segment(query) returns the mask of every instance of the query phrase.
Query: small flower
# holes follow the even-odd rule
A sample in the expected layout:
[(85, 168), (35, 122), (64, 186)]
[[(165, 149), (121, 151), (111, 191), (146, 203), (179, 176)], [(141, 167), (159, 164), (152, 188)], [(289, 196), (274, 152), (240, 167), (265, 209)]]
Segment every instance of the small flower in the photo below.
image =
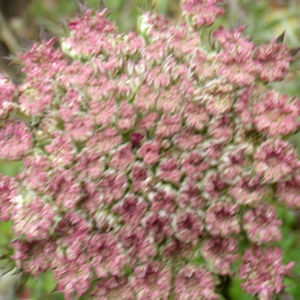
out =
[(168, 237), (172, 234), (174, 230), (172, 227), (172, 218), (165, 213), (164, 212), (160, 212), (154, 213), (156, 212), (152, 213), (151, 213), (146, 216), (144, 221), (145, 225), (144, 224), (145, 229), (154, 239), (156, 243), (161, 243), (164, 239), (164, 238)]
[(0, 174), (0, 185), (1, 197), (0, 216), (0, 220), (3, 221), (8, 221), (11, 217), (13, 206), (12, 208), (11, 202), (12, 204), (12, 199), (15, 195), (16, 191), (15, 190), (15, 186), (13, 181), (10, 177)]
[(146, 211), (147, 207), (147, 204), (140, 198), (138, 198), (134, 196), (127, 195), (123, 200), (113, 207), (113, 211), (118, 213), (123, 221), (126, 223), (130, 224), (133, 226), (137, 226), (144, 215)]
[(283, 277), (288, 274), (290, 269), (295, 263), (290, 263), (287, 265), (282, 265), (282, 251), (278, 247), (272, 248), (267, 248), (263, 251), (257, 246), (253, 246), (252, 248), (246, 251), (243, 257), (243, 263), (240, 269), (240, 278), (245, 281), (242, 285), (246, 292), (254, 296), (257, 295), (260, 300), (271, 300), (275, 294), (279, 294), (284, 287), (283, 282)]
[(140, 144), (140, 143), (144, 137), (144, 135), (142, 133), (134, 132), (130, 134), (130, 138), (132, 145), (133, 148), (135, 148), (139, 146)]
[(130, 267), (134, 268), (140, 262), (146, 263), (151, 260), (157, 255), (157, 248), (153, 238), (149, 237), (143, 228), (139, 227), (124, 227), (119, 231), (118, 237), (121, 242), (124, 249), (130, 254), (130, 258), (126, 262)]
[(158, 178), (159, 178), (164, 181), (166, 181), (175, 184), (179, 184), (180, 181), (182, 176), (182, 173), (178, 164), (174, 157), (172, 157), (164, 160), (159, 164), (157, 174)]
[(163, 211), (168, 214), (171, 214), (175, 212), (176, 206), (176, 195), (174, 192), (167, 190), (167, 188), (162, 187), (158, 186), (157, 185), (156, 190), (153, 194), (148, 195), (150, 196), (151, 204), (151, 210), (154, 212), (158, 213)]
[(176, 223), (176, 236), (180, 242), (189, 243), (196, 245), (198, 241), (200, 236), (202, 236), (202, 234), (204, 227), (202, 219), (198, 214), (190, 211), (184, 211), (180, 212), (177, 212)]
[(101, 132), (96, 132), (92, 137), (86, 144), (86, 147), (92, 149), (96, 152), (100, 154), (104, 154), (114, 149), (121, 144), (122, 140), (118, 133), (118, 131), (117, 131), (114, 127), (105, 129)]
[(207, 229), (212, 235), (219, 235), (225, 237), (231, 234), (238, 234), (240, 231), (240, 223), (237, 215), (238, 211), (238, 206), (234, 204), (227, 202), (220, 202), (211, 205), (208, 209), (205, 216), (205, 221)]
[(270, 183), (277, 182), (287, 177), (292, 174), (296, 169), (298, 165), (298, 161), (297, 154), (294, 148), (287, 142), (283, 141), (279, 139), (274, 140), (276, 141), (268, 140), (266, 141), (258, 147), (254, 156), (254, 167), (257, 173), (257, 174), (261, 175), (265, 183)]
[(155, 261), (148, 264), (141, 266), (135, 268), (131, 285), (133, 289), (137, 295), (137, 300), (146, 299), (144, 298), (153, 300), (160, 299), (167, 299), (171, 288), (170, 284), (171, 282), (171, 277), (169, 269), (164, 267), (161, 263)]
[(226, 142), (231, 140), (233, 136), (233, 132), (231, 116), (229, 115), (223, 115), (225, 116), (216, 117), (211, 120), (208, 124), (209, 128), (208, 127), (208, 132), (212, 137), (213, 139), (222, 141), (226, 141)]
[(192, 181), (188, 181), (184, 182), (184, 183), (179, 191), (179, 194), (177, 199), (179, 207), (182, 208), (186, 208), (190, 207), (193, 209), (203, 209), (206, 205), (207, 200), (201, 195), (201, 191), (200, 186), (199, 184), (196, 184), (194, 180), (190, 180)]
[(110, 277), (102, 280), (96, 284), (92, 293), (91, 292), (91, 296), (94, 296), (96, 299), (101, 300), (119, 299), (122, 300), (131, 300), (135, 299), (134, 294), (131, 287), (129, 286), (127, 278), (114, 276), (115, 277)]
[(47, 239), (42, 242), (38, 241), (34, 241), (20, 240), (13, 242), (14, 248), (15, 248), (15, 252), (12, 257), (16, 262), (18, 268), (24, 268), (26, 271), (26, 273), (30, 273), (34, 275), (35, 278), (37, 278), (39, 274), (44, 272), (48, 269), (51, 268), (55, 255), (56, 246), (51, 239)]
[(133, 165), (130, 173), (129, 176), (133, 183), (132, 184), (132, 191), (135, 192), (141, 191), (142, 192), (147, 192), (149, 189), (149, 182), (151, 182), (152, 177), (149, 172), (146, 166), (140, 163), (134, 163)]
[(296, 99), (291, 99), (286, 95), (280, 95), (277, 93), (272, 92), (268, 92), (262, 97), (258, 103), (254, 105), (253, 109), (254, 123), (260, 132), (264, 132), (271, 136), (277, 136), (280, 134), (286, 135), (291, 133), (296, 130), (300, 123), (297, 120), (300, 111), (300, 107)]
[(215, 288), (214, 285), (214, 281), (212, 275), (206, 270), (202, 268), (198, 267), (187, 266), (180, 270), (179, 274), (175, 277), (175, 299), (179, 300), (186, 300), (190, 299), (197, 300), (195, 299), (208, 300), (217, 299), (220, 297), (214, 293)]
[(246, 169), (249, 168), (250, 162), (248, 158), (249, 153), (247, 145), (241, 145), (237, 146), (229, 146), (225, 148), (224, 153), (221, 158), (218, 167), (219, 172), (221, 175), (221, 179), (225, 182), (229, 184), (237, 184), (237, 182), (241, 181), (243, 177), (251, 173)]
[(66, 300), (72, 300), (74, 292), (78, 298), (88, 291), (90, 286), (90, 280), (92, 273), (90, 268), (87, 264), (83, 264), (82, 261), (84, 259), (80, 259), (80, 260), (69, 263), (67, 267), (63, 263), (64, 269), (60, 265), (54, 272), (54, 278), (58, 281), (57, 290), (64, 294)]
[(276, 192), (275, 194), (278, 200), (283, 204), (289, 206), (287, 207), (296, 208), (300, 208), (300, 195), (299, 191), (300, 185), (300, 178), (299, 174), (295, 174), (295, 176), (289, 180), (284, 182), (277, 183), (276, 188)]
[(213, 171), (208, 171), (203, 179), (202, 183), (204, 191), (203, 195), (206, 199), (211, 201), (213, 199), (217, 200), (226, 186), (225, 182), (221, 180), (221, 179), (218, 173)]
[(16, 235), (24, 235), (27, 240), (43, 240), (48, 238), (51, 228), (54, 222), (55, 213), (51, 206), (47, 203), (43, 203), (43, 199), (36, 197), (31, 202), (22, 204), (18, 203), (14, 205), (12, 219), (14, 222), (13, 228)]
[(87, 246), (87, 252), (91, 260), (90, 266), (94, 268), (98, 279), (105, 278), (110, 275), (115, 276), (119, 276), (124, 268), (126, 263), (124, 254), (122, 253), (122, 249), (117, 241), (111, 235), (107, 233), (97, 234), (92, 235)]
[(240, 181), (233, 185), (229, 188), (229, 192), (230, 194), (237, 203), (241, 205), (246, 205), (255, 206), (263, 200), (263, 198), (267, 196), (270, 191), (269, 187), (260, 184), (260, 178), (257, 176), (252, 178), (250, 175), (247, 175), (242, 177), (241, 181)]
[(185, 106), (185, 110), (183, 115), (185, 119), (187, 126), (201, 131), (206, 125), (208, 121), (208, 114), (205, 108), (205, 107), (197, 105), (193, 103), (187, 103)]
[(222, 2), (222, 0), (211, 0), (213, 1), (205, 0), (183, 0), (181, 6), (182, 4), (183, 15), (185, 15), (190, 22), (196, 27), (200, 27), (204, 25), (210, 25), (214, 23), (215, 19), (219, 16), (223, 14), (223, 10), (219, 7), (218, 8), (217, 4)]
[(134, 162), (134, 158), (132, 154), (131, 147), (129, 144), (123, 144), (123, 145), (118, 148), (118, 149), (111, 151), (110, 155), (109, 156), (109, 163), (110, 167), (115, 168), (113, 169), (119, 170), (124, 172), (129, 165)]
[(159, 158), (159, 149), (160, 151), (159, 144), (155, 141), (148, 142), (144, 142), (146, 143), (142, 144), (138, 152), (141, 156), (142, 157), (144, 162), (148, 165), (153, 164), (157, 162)]
[(20, 107), (23, 112), (27, 115), (29, 116), (41, 113), (45, 110), (50, 107), (55, 96), (52, 89), (53, 89), (52, 85), (49, 84), (51, 83), (44, 83), (43, 85), (33, 86), (28, 85), (27, 87), (23, 86), (22, 89), (24, 89), (19, 98)]
[(52, 141), (52, 143), (46, 146), (45, 147), (45, 151), (49, 153), (52, 161), (58, 165), (62, 166), (66, 166), (71, 164), (73, 161), (76, 154), (75, 146), (70, 136), (57, 133), (56, 132), (55, 137)]
[(0, 100), (0, 116), (1, 118), (5, 118), (9, 112), (13, 109), (13, 102), (12, 104), (16, 91), (16, 87), (7, 79), (0, 75), (0, 87), (1, 91)]
[(280, 219), (276, 219), (276, 211), (275, 207), (268, 205), (262, 205), (262, 204), (252, 209), (247, 211), (243, 219), (243, 227), (247, 233), (249, 239), (253, 242), (258, 244), (267, 243), (272, 241), (276, 241), (280, 240), (281, 236), (280, 232), (279, 227), (282, 223)]
[(106, 101), (101, 102), (97, 100), (99, 99), (92, 100), (89, 104), (91, 107), (91, 114), (94, 115), (94, 120), (95, 124), (108, 126), (114, 122), (116, 118), (117, 111), (117, 107), (114, 98), (110, 98)]
[(270, 44), (258, 46), (253, 56), (254, 60), (261, 64), (262, 64), (260, 75), (260, 79), (261, 79), (267, 82), (274, 81), (278, 81), (283, 79), (289, 71), (289, 64), (292, 58), (288, 51), (286, 47), (283, 43), (276, 43), (274, 39), (273, 39)]
[(30, 132), (24, 123), (7, 123), (5, 127), (0, 128), (0, 158), (5, 160), (9, 159), (10, 160), (16, 160), (22, 158), (28, 152), (32, 145), (32, 136)]
[(77, 116), (79, 117), (74, 117), (72, 121), (70, 122), (66, 122), (65, 125), (65, 130), (69, 133), (73, 140), (80, 142), (84, 141), (91, 137), (93, 135), (94, 131), (94, 123), (91, 117), (86, 116), (82, 117)]
[(181, 149), (184, 150), (190, 151), (198, 147), (203, 140), (202, 136), (199, 134), (194, 134), (192, 130), (188, 129), (182, 129), (182, 130), (173, 136), (172, 139), (171, 139), (174, 144), (175, 145)]
[(202, 245), (201, 250), (205, 259), (207, 260), (213, 271), (219, 274), (224, 275), (232, 275), (231, 265), (238, 257), (237, 253), (238, 247), (238, 241), (234, 238), (225, 238), (217, 236), (204, 241)]
[(78, 174), (79, 174), (78, 179), (83, 182), (87, 180), (88, 179), (92, 180), (96, 180), (100, 178), (103, 174), (105, 169), (105, 159), (99, 154), (97, 154), (92, 151), (83, 151), (81, 154), (76, 157), (76, 165), (75, 163), (74, 168)]
[(179, 115), (169, 116), (164, 114), (161, 118), (157, 125), (157, 128), (155, 134), (156, 132), (157, 136), (167, 137), (171, 137), (172, 136), (176, 133), (180, 131), (181, 127), (181, 118)]
[(205, 162), (205, 154), (198, 151), (192, 151), (183, 157), (181, 164), (184, 172), (188, 178), (199, 179), (197, 180), (202, 179), (204, 175), (204, 171), (205, 171), (209, 168), (209, 164)]
[(128, 184), (125, 176), (121, 173), (116, 173), (112, 171), (106, 171), (101, 179), (99, 183), (99, 187), (101, 187), (103, 195), (103, 199), (104, 203), (109, 204), (110, 204), (115, 200), (119, 200), (124, 194), (126, 190)]

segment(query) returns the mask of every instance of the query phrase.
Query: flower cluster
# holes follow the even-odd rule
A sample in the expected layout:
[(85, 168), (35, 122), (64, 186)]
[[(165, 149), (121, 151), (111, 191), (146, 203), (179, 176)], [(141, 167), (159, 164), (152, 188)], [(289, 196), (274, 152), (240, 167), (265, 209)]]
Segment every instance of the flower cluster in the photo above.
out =
[(238, 263), (240, 236), (246, 237), (248, 247), (242, 260), (240, 275), (245, 291), (264, 300), (270, 299), (284, 288), (282, 281), (292, 265), (282, 264), (282, 253), (271, 245), (281, 239), (274, 201), (289, 207), (300, 207), (299, 160), (295, 149), (283, 137), (296, 131), (299, 125), (300, 101), (274, 91), (260, 92), (259, 83), (283, 79), (289, 70), (290, 55), (284, 44), (273, 41), (267, 45), (256, 45), (243, 35), (244, 27), (228, 30), (221, 28), (214, 33), (217, 49), (209, 51), (203, 47), (198, 29), (212, 24), (222, 12), (217, 0), (181, 0), (185, 21), (173, 27), (161, 16), (153, 12), (142, 15), (138, 22), (139, 33), (120, 33), (105, 16), (106, 10), (99, 13), (90, 11), (69, 24), (70, 35), (60, 41), (62, 47), (54, 48), (54, 40), (34, 45), (32, 50), (20, 56), (27, 78), (26, 82), (16, 88), (3, 77), (0, 82), (0, 144), (0, 159), (22, 160), (25, 168), (14, 178), (0, 176), (1, 201), (0, 214), (1, 220), (12, 220), (17, 239), (13, 243), (15, 252), (12, 257), (23, 271), (35, 275), (50, 269), (58, 283), (57, 288), (68, 299), (85, 295), (92, 299), (205, 299), (219, 299), (218, 275), (235, 275), (233, 264)]

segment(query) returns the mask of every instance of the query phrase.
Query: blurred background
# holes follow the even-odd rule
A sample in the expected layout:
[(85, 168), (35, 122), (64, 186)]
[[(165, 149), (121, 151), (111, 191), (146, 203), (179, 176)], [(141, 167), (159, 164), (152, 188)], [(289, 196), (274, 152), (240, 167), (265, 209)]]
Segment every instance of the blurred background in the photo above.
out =
[[(17, 85), (23, 80), (19, 71), (21, 67), (8, 58), (19, 52), (30, 48), (33, 42), (55, 36), (59, 37), (64, 35), (64, 26), (73, 16), (78, 15), (84, 6), (95, 8), (100, 6), (99, 0), (76, 1), (72, 0), (0, 0), (0, 72), (8, 74)], [(300, 0), (263, 0), (259, 1), (247, 0), (224, 0), (226, 13), (214, 26), (215, 29), (221, 24), (225, 26), (233, 26), (238, 23), (248, 26), (246, 32), (256, 42), (267, 42), (285, 32), (285, 43), (290, 48), (300, 47)], [(278, 212), (283, 221), (281, 246), (285, 251), (285, 261), (293, 260), (296, 264), (293, 270), (299, 277), (286, 280), (288, 287), (285, 292), (279, 295), (278, 299), (285, 300), (300, 299), (300, 215), (297, 211), (292, 211), (278, 207)], [(31, 279), (14, 293), (14, 287), (17, 282), (22, 284), (23, 279), (12, 270), (0, 279), (0, 300), (26, 299), (37, 300), (41, 299), (64, 300), (63, 296), (53, 291), (55, 284), (50, 273), (44, 274), (35, 281)], [(110, 17), (118, 26), (123, 31), (135, 30), (136, 19), (140, 12), (139, 8), (146, 7), (148, 0), (103, 0), (105, 4), (112, 13)], [(272, 85), (281, 91), (300, 98), (300, 57), (299, 53), (295, 57), (291, 72), (284, 81)], [(156, 10), (171, 19), (172, 24), (178, 22), (180, 18), (180, 0), (153, 0)], [(10, 222), (1, 222), (0, 227), (0, 257), (13, 237)], [(233, 300), (249, 300), (254, 298), (242, 292), (238, 280), (231, 280), (227, 298)], [(10, 162), (0, 161), (0, 172), (10, 176), (16, 175), (23, 166), (20, 162)], [(300, 155), (300, 133), (291, 136), (291, 142), (296, 145)], [(209, 30), (204, 35), (204, 42), (209, 42), (208, 35)], [(5, 260), (0, 265), (0, 270), (5, 271)]]

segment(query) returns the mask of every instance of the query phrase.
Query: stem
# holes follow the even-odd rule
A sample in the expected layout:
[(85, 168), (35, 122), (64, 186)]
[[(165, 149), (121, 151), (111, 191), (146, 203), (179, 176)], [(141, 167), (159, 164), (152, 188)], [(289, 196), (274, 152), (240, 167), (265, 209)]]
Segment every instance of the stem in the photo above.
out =
[(220, 285), (219, 286), (221, 295), (227, 300), (231, 300), (230, 294), (229, 293), (229, 289), (231, 281), (231, 277), (227, 275), (223, 276), (219, 276), (221, 281)]
[(170, 294), (168, 298), (168, 300), (174, 300), (175, 298), (175, 285), (176, 269), (176, 256), (175, 258), (173, 257), (170, 261), (171, 278), (171, 289)]

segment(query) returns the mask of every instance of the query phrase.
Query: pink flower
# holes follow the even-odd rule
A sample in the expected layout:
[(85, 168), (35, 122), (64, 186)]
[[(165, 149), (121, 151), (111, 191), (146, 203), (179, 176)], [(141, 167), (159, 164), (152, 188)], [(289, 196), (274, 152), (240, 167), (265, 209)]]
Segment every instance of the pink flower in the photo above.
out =
[(118, 125), (117, 125), (120, 130), (124, 130), (125, 131), (130, 129), (134, 126), (136, 118), (136, 117), (133, 106), (126, 103), (126, 100), (119, 105), (119, 113), (120, 117), (119, 118)]
[(132, 180), (132, 191), (135, 192), (141, 191), (142, 192), (146, 192), (149, 190), (149, 186), (148, 186), (151, 181), (152, 177), (146, 166), (142, 164), (138, 163), (134, 163), (132, 167), (131, 171), (129, 175), (131, 180)]
[(139, 91), (134, 100), (134, 103), (137, 108), (138, 109), (144, 112), (147, 111), (148, 111), (152, 108), (155, 107), (157, 99), (158, 99), (158, 95), (153, 88), (147, 85), (142, 85)]
[(176, 237), (177, 237), (179, 241), (186, 243), (191, 243), (195, 246), (197, 244), (199, 239), (202, 235), (204, 227), (202, 218), (198, 214), (191, 211), (180, 211), (182, 212), (177, 212), (176, 223)]
[(180, 181), (182, 177), (182, 173), (178, 164), (175, 158), (173, 157), (169, 158), (167, 158), (160, 163), (158, 167), (157, 175), (161, 180), (173, 183), (174, 185), (179, 184)]
[(96, 180), (100, 178), (103, 174), (105, 169), (105, 161), (103, 157), (99, 154), (87, 150), (87, 151), (80, 152), (82, 153), (76, 157), (76, 164), (74, 165), (74, 169), (78, 174), (78, 180), (82, 181), (82, 182), (87, 180), (88, 179), (92, 180)]
[(207, 200), (201, 195), (201, 191), (200, 186), (199, 184), (196, 184), (194, 180), (190, 180), (192, 181), (187, 181), (183, 183), (181, 189), (179, 190), (179, 194), (177, 199), (179, 207), (182, 208), (186, 208), (190, 207), (193, 209), (203, 209), (206, 205)]
[(226, 186), (225, 182), (221, 180), (221, 179), (217, 172), (211, 171), (209, 170), (206, 174), (206, 175), (203, 179), (202, 183), (204, 191), (203, 195), (206, 199), (211, 201), (213, 199), (218, 200), (222, 192), (225, 188)]
[(172, 142), (178, 147), (183, 150), (192, 150), (198, 147), (203, 140), (202, 136), (199, 134), (195, 134), (194, 135), (193, 130), (183, 128), (183, 129), (172, 137)]
[(259, 131), (263, 132), (271, 136), (277, 136), (280, 134), (286, 135), (291, 133), (296, 130), (299, 125), (299, 121), (297, 121), (300, 111), (300, 106), (297, 99), (291, 99), (286, 95), (280, 95), (277, 93), (272, 92), (268, 92), (261, 98), (259, 102), (254, 105), (253, 110), (253, 115), (254, 123)]
[(102, 201), (107, 204), (111, 204), (114, 200), (119, 200), (124, 194), (126, 190), (128, 184), (126, 178), (124, 174), (112, 171), (106, 171), (101, 179), (99, 183), (99, 187), (101, 188), (104, 200)]
[(144, 221), (145, 225), (144, 224), (145, 229), (154, 239), (156, 243), (158, 243), (162, 242), (164, 238), (168, 237), (172, 234), (174, 230), (172, 227), (172, 218), (167, 214), (164, 212), (159, 212), (155, 213), (151, 213), (147, 216), (146, 216)]
[[(239, 242), (243, 236), (252, 247), (243, 259), (240, 276), (246, 291), (261, 299), (269, 299), (284, 288), (282, 281), (291, 265), (282, 265), (280, 249), (270, 247), (261, 252), (257, 246), (279, 241), (281, 220), (277, 219), (275, 205), (267, 202), (271, 196), (286, 207), (299, 208), (299, 159), (287, 136), (298, 129), (300, 107), (296, 99), (276, 93), (267, 86), (264, 95), (258, 82), (282, 80), (289, 70), (291, 56), (284, 44), (273, 41), (267, 45), (255, 45), (244, 33), (245, 27), (216, 30), (211, 37), (215, 47), (204, 47), (201, 28), (212, 24), (223, 11), (219, 6), (221, 0), (182, 0), (184, 22), (171, 26), (164, 17), (153, 12), (142, 14), (137, 25), (137, 32), (121, 33), (106, 17), (106, 10), (99, 12), (88, 10), (69, 25), (70, 35), (60, 40), (61, 49), (54, 44), (55, 40), (34, 45), (32, 50), (20, 56), (26, 79), (18, 88), (0, 75), (0, 159), (15, 160), (24, 167), (15, 178), (0, 176), (0, 219), (13, 222), (16, 239), (12, 244), (15, 251), (12, 258), (20, 269), (37, 277), (40, 272), (52, 271), (60, 292), (69, 300), (83, 296), (89, 299), (151, 299), (206, 300), (220, 298), (214, 291), (219, 290), (217, 276), (233, 276), (232, 264), (241, 265), (238, 259)], [(201, 261), (203, 266), (191, 266)]]
[(277, 183), (276, 186), (276, 192), (275, 194), (278, 200), (283, 204), (289, 207), (294, 208), (300, 208), (300, 178), (299, 174), (295, 174), (295, 176), (289, 180), (284, 182)]
[(131, 287), (129, 286), (127, 278), (114, 276), (115, 277), (110, 277), (102, 280), (96, 284), (92, 293), (91, 292), (91, 296), (93, 296), (98, 300), (105, 300), (114, 299), (127, 300), (131, 300), (135, 299), (134, 294)]
[(135, 268), (133, 278), (131, 285), (133, 289), (137, 296), (137, 300), (148, 299), (154, 300), (159, 299), (167, 299), (171, 288), (170, 283), (171, 278), (170, 269), (166, 268), (159, 262), (154, 261), (152, 262)]
[(125, 255), (122, 253), (122, 249), (119, 243), (109, 234), (95, 234), (91, 236), (87, 246), (87, 254), (91, 261), (88, 265), (94, 268), (97, 278), (105, 278), (110, 275), (115, 276), (119, 276), (124, 268), (126, 263), (125, 259)]
[(154, 193), (150, 195), (151, 205), (151, 210), (154, 212), (159, 213), (163, 211), (164, 212), (168, 214), (171, 214), (175, 212), (176, 206), (176, 194), (171, 192), (172, 191), (166, 191), (162, 189), (164, 188), (157, 187), (155, 192)]
[(52, 161), (58, 165), (64, 166), (69, 165), (73, 162), (76, 153), (75, 146), (70, 136), (57, 133), (56, 133), (55, 137), (52, 141), (52, 143), (46, 146), (45, 147), (46, 152), (48, 152), (51, 156)]
[(7, 176), (0, 174), (0, 185), (1, 197), (0, 216), (0, 220), (3, 221), (7, 221), (11, 218), (13, 207), (11, 199), (14, 197), (16, 192), (15, 187), (16, 189), (15, 184), (11, 178)]
[(211, 266), (213, 270), (219, 274), (226, 275), (232, 275), (231, 265), (238, 257), (237, 253), (238, 247), (238, 241), (234, 238), (225, 238), (217, 236), (204, 241), (201, 248), (204, 257), (207, 261), (209, 266)]
[(51, 239), (41, 241), (24, 241), (19, 240), (14, 242), (13, 243), (15, 249), (15, 253), (11, 256), (16, 262), (18, 268), (26, 270), (26, 273), (30, 273), (34, 275), (35, 278), (37, 278), (39, 274), (44, 272), (51, 267), (53, 260), (55, 256), (55, 252), (56, 246)]
[(26, 155), (32, 145), (32, 135), (24, 123), (12, 123), (8, 122), (5, 127), (0, 127), (0, 158), (3, 159), (16, 160), (21, 158)]
[(179, 274), (175, 277), (175, 299), (180, 300), (186, 300), (190, 299), (197, 300), (195, 299), (208, 300), (217, 299), (220, 297), (213, 291), (215, 290), (213, 277), (208, 271), (202, 268), (198, 267), (191, 266), (187, 266), (180, 270)]
[(48, 183), (48, 187), (47, 194), (51, 195), (56, 205), (64, 209), (73, 210), (75, 209), (82, 196), (81, 192), (82, 190), (80, 184), (76, 180), (76, 179), (70, 170), (59, 170), (52, 176)]
[(240, 181), (233, 185), (229, 188), (229, 192), (230, 194), (237, 203), (241, 205), (246, 205), (255, 206), (259, 203), (262, 202), (263, 198), (267, 196), (270, 192), (270, 188), (267, 186), (261, 184), (260, 182), (260, 178), (257, 176), (252, 178), (250, 175), (245, 175)]
[(127, 169), (130, 164), (134, 162), (134, 158), (132, 154), (131, 147), (129, 144), (123, 144), (123, 145), (118, 148), (118, 149), (111, 151), (109, 158), (109, 165), (113, 168), (117, 170), (123, 171), (123, 172)]
[(258, 147), (254, 156), (254, 167), (257, 174), (261, 175), (265, 183), (270, 183), (277, 182), (281, 180), (286, 178), (294, 172), (299, 164), (297, 154), (294, 148), (287, 142), (283, 141), (279, 139), (274, 140), (267, 140)]
[(142, 200), (141, 198), (137, 198), (136, 196), (132, 195), (133, 196), (127, 195), (123, 200), (113, 207), (113, 211), (117, 212), (120, 216), (120, 217), (124, 222), (133, 226), (135, 226), (139, 225), (140, 221), (144, 215), (146, 211), (147, 207), (147, 203)]
[(281, 80), (286, 76), (289, 71), (289, 64), (292, 58), (288, 51), (286, 47), (283, 43), (276, 43), (274, 39), (273, 39), (270, 44), (258, 46), (255, 52), (253, 57), (256, 61), (262, 65), (260, 75), (260, 79), (261, 79), (267, 82), (273, 81), (277, 81)]
[(245, 252), (243, 259), (243, 263), (240, 269), (240, 278), (245, 281), (242, 285), (246, 292), (254, 296), (257, 295), (261, 299), (271, 300), (275, 294), (279, 294), (284, 287), (283, 282), (283, 277), (288, 274), (290, 269), (295, 263), (290, 263), (287, 265), (283, 265), (282, 260), (282, 251), (278, 247), (272, 248), (266, 248), (263, 252), (258, 246), (254, 246)]
[[(169, 117), (168, 118), (168, 114), (178, 113), (181, 109), (182, 105), (182, 101), (180, 93), (177, 86), (171, 86), (170, 90), (166, 90), (162, 92), (159, 96), (157, 100), (157, 108), (162, 111), (166, 113), (163, 118), (162, 123), (166, 123), (166, 121), (171, 120), (173, 119)], [(177, 122), (177, 123), (181, 121), (179, 115), (174, 115), (173, 120), (174, 118)]]
[(237, 215), (238, 211), (238, 206), (234, 204), (227, 202), (220, 202), (211, 205), (208, 209), (205, 216), (205, 221), (207, 229), (212, 235), (219, 235), (225, 237), (231, 234), (238, 234), (240, 231), (240, 224), (239, 219)]
[(122, 140), (117, 131), (116, 128), (112, 127), (113, 128), (107, 128), (100, 132), (96, 132), (90, 140), (86, 143), (86, 147), (92, 149), (96, 152), (102, 154), (106, 153), (116, 148), (116, 147), (120, 145)]
[(64, 294), (66, 300), (71, 300), (75, 292), (76, 297), (80, 297), (89, 290), (90, 284), (90, 280), (92, 273), (90, 268), (87, 264), (83, 264), (83, 259), (78, 260), (71, 263), (68, 263), (66, 267), (65, 264), (60, 264), (54, 272), (54, 278), (58, 281), (57, 290)]
[(16, 235), (24, 235), (27, 240), (43, 240), (48, 238), (51, 228), (54, 222), (55, 212), (49, 204), (45, 203), (43, 199), (37, 197), (28, 203), (18, 203), (16, 198), (14, 204), (13, 213), (11, 218), (14, 223), (13, 228)]
[(249, 152), (246, 145), (242, 145), (238, 146), (229, 146), (225, 148), (224, 153), (220, 160), (218, 167), (219, 172), (221, 175), (221, 179), (225, 182), (229, 184), (236, 184), (241, 181), (243, 177), (249, 175), (249, 170), (246, 168), (249, 166), (250, 162), (248, 158)]
[(274, 241), (277, 241), (281, 239), (281, 235), (279, 227), (282, 223), (282, 221), (276, 218), (276, 208), (270, 205), (265, 205), (261, 204), (253, 209), (247, 211), (243, 218), (243, 227), (247, 233), (249, 239), (253, 242), (259, 244), (266, 243)]
[(208, 121), (208, 114), (206, 110), (203, 106), (196, 105), (193, 103), (188, 103), (184, 106), (185, 110), (183, 115), (187, 126), (201, 131), (205, 126)]
[(130, 259), (127, 259), (126, 263), (133, 268), (140, 262), (146, 263), (154, 258), (157, 254), (158, 250), (155, 243), (152, 238), (147, 235), (147, 233), (143, 228), (139, 227), (124, 227), (119, 231), (118, 237), (121, 242), (123, 247), (130, 255)]
[(160, 149), (158, 143), (155, 141), (148, 142), (144, 142), (146, 143), (142, 144), (138, 152), (143, 159), (146, 165), (150, 165), (155, 163), (158, 161), (159, 157), (159, 151)]
[(217, 4), (222, 2), (222, 0), (183, 0), (181, 6), (182, 4), (183, 15), (185, 15), (192, 23), (195, 27), (200, 27), (204, 25), (210, 25), (214, 23), (215, 19), (219, 16), (223, 14), (223, 10), (219, 7), (218, 8)]
[(0, 116), (1, 118), (5, 118), (9, 112), (13, 109), (13, 101), (16, 91), (16, 87), (7, 79), (4, 76), (0, 75), (0, 87), (1, 91), (0, 100)]
[(202, 179), (204, 175), (204, 171), (205, 171), (209, 168), (209, 164), (204, 161), (205, 157), (203, 153), (199, 153), (199, 151), (192, 151), (194, 152), (190, 152), (187, 156), (182, 159), (182, 167), (184, 171), (188, 178), (196, 180), (197, 179)]
[(181, 119), (180, 115), (167, 116), (165, 113), (161, 118), (159, 122), (157, 123), (157, 127), (156, 132), (155, 132), (157, 136), (167, 137), (171, 137), (172, 136), (176, 133), (180, 131), (181, 127)]
[(84, 141), (91, 137), (93, 135), (94, 131), (94, 123), (91, 117), (87, 116), (81, 117), (77, 116), (79, 117), (72, 118), (74, 119), (70, 122), (65, 123), (65, 130), (69, 133), (73, 140), (80, 142)]

